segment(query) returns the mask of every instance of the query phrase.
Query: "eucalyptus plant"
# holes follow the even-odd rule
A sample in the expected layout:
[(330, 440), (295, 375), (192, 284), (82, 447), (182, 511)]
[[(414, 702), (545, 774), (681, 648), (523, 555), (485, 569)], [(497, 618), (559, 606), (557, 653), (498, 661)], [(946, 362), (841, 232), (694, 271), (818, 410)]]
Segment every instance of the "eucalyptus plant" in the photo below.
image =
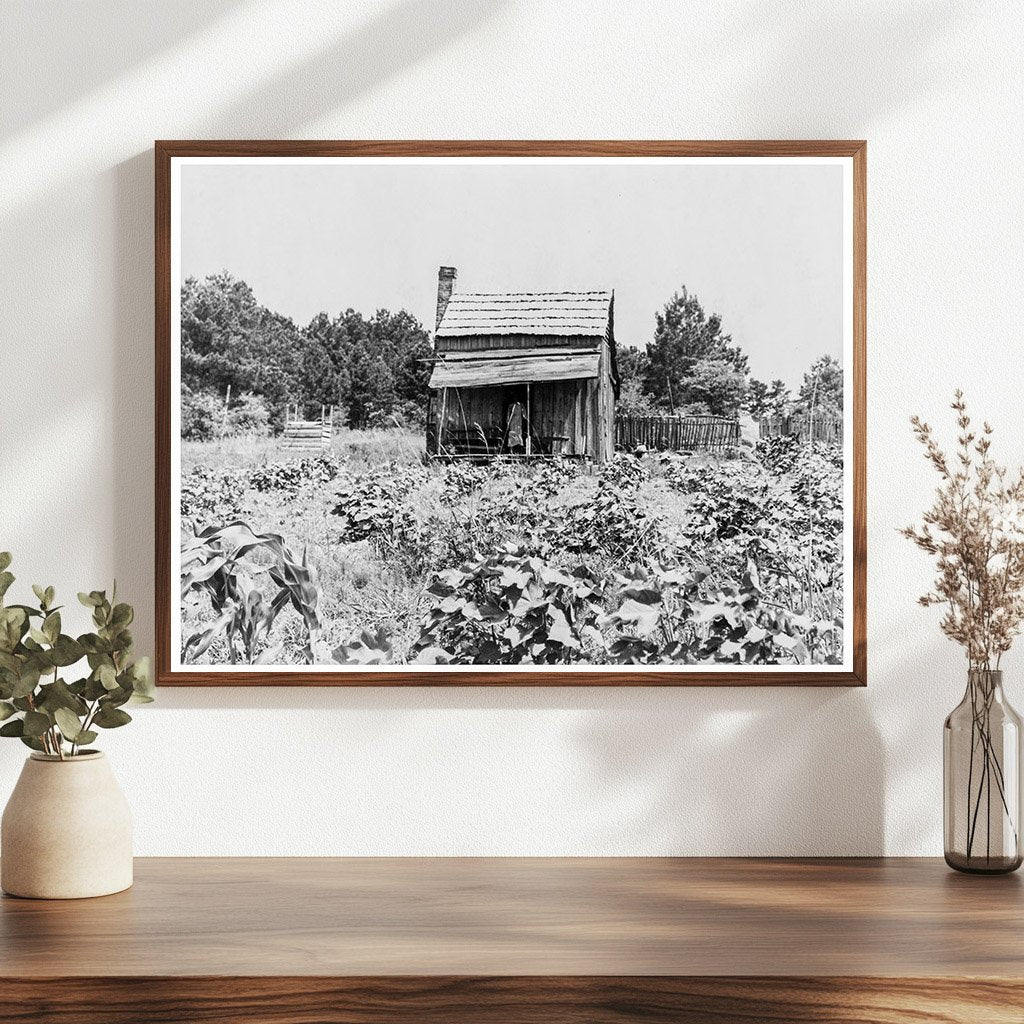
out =
[[(10, 573), (11, 553), (0, 551), (0, 722), (0, 736), (16, 737), (32, 749), (63, 759), (75, 756), (83, 746), (96, 740), (99, 729), (112, 729), (128, 724), (132, 719), (124, 706), (152, 702), (154, 693), (147, 658), (133, 659), (130, 626), (135, 615), (131, 605), (116, 600), (116, 582), (109, 599), (103, 590), (77, 594), (80, 602), (91, 610), (95, 631), (74, 638), (62, 632), (61, 609), (53, 587), (32, 586), (38, 605), (3, 603), (15, 576)], [(89, 673), (70, 682), (65, 678), (80, 673), (84, 659)]]

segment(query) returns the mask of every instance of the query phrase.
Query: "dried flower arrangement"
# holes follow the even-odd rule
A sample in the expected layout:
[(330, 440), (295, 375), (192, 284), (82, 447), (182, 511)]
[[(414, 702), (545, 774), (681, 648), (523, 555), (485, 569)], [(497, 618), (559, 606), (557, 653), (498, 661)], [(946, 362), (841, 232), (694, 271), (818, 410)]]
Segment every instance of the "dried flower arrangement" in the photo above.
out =
[(1021, 863), (1020, 835), (1019, 752), (1020, 720), (1002, 698), (1000, 662), (1020, 632), (1024, 617), (1024, 469), (1013, 476), (990, 457), (992, 427), (986, 422), (979, 433), (973, 428), (961, 390), (957, 390), (952, 404), (960, 434), (954, 456), (948, 456), (937, 443), (929, 425), (914, 416), (913, 431), (942, 480), (931, 508), (924, 513), (921, 527), (906, 527), (901, 533), (937, 560), (938, 575), (932, 589), (918, 600), (924, 606), (942, 605), (941, 631), (965, 648), (969, 667), (967, 691), (961, 705), (947, 718), (944, 729), (945, 789), (945, 846), (947, 863), (960, 870), (991, 873), (1016, 869)]
[(901, 532), (920, 548), (937, 559), (938, 576), (932, 590), (918, 599), (923, 606), (942, 605), (946, 609), (940, 625), (946, 635), (965, 647), (970, 669), (985, 671), (998, 670), (1002, 655), (1009, 650), (1024, 621), (1024, 469), (1012, 478), (990, 456), (992, 428), (985, 422), (980, 435), (974, 431), (961, 391), (957, 390), (951, 408), (956, 412), (959, 435), (955, 458), (948, 457), (935, 441), (930, 425), (913, 416), (913, 429), (942, 480), (932, 508), (925, 512), (921, 528), (908, 526)]

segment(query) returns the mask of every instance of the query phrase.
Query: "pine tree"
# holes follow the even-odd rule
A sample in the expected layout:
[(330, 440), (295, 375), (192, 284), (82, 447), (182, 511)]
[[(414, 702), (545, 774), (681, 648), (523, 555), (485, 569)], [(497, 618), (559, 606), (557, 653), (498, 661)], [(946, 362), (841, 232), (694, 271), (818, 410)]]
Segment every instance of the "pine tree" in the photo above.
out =
[[(644, 371), (644, 390), (660, 404), (673, 412), (685, 405), (705, 400), (688, 392), (688, 383), (694, 376), (696, 365), (702, 361), (723, 362), (734, 372), (745, 379), (749, 369), (747, 357), (722, 330), (721, 317), (717, 314), (707, 315), (698, 299), (684, 288), (681, 293), (676, 293), (656, 317), (655, 339), (647, 347), (647, 362)], [(705, 385), (709, 377), (719, 375), (714, 368), (705, 368), (699, 371)], [(727, 382), (727, 391), (735, 392), (731, 382)], [(707, 391), (702, 383), (702, 393)]]

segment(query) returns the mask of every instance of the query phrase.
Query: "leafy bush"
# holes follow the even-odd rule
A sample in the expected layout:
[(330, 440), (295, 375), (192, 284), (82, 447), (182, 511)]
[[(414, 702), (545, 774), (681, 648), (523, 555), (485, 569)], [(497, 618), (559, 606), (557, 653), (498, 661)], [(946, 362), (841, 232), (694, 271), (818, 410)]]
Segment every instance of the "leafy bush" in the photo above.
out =
[(340, 539), (347, 542), (370, 540), (380, 547), (394, 547), (396, 532), (408, 527), (414, 522), (414, 518), (404, 499), (423, 479), (422, 471), (409, 467), (399, 468), (393, 464), (381, 471), (356, 475), (342, 479), (336, 490), (337, 501), (331, 512), (340, 518)]
[[(765, 600), (755, 564), (750, 562), (739, 583), (711, 585), (708, 569), (692, 571), (656, 566), (615, 582), (602, 580), (582, 565), (567, 570), (551, 564), (512, 544), (493, 556), (478, 556), (457, 568), (439, 572), (427, 591), (432, 601), (414, 648), (416, 662), (436, 664), (566, 664), (578, 662), (628, 664), (800, 664), (838, 661), (834, 636), (841, 633), (841, 622), (813, 622)], [(366, 635), (336, 652), (336, 659), (370, 664), (383, 662), (391, 650), (384, 637)]]
[(640, 494), (640, 489), (649, 480), (649, 469), (642, 455), (616, 453), (615, 457), (603, 466), (598, 476), (597, 493), (593, 498), (556, 510), (544, 520), (542, 528), (543, 540), (541, 550), (548, 552), (563, 547), (574, 554), (599, 556), (606, 561), (640, 562), (657, 555), (663, 548), (659, 517), (650, 511), (649, 504)]
[(578, 477), (581, 471), (581, 463), (574, 459), (559, 458), (543, 462), (530, 481), (530, 489), (535, 497), (542, 499), (549, 499), (564, 489)]
[(180, 512), (182, 519), (196, 526), (228, 521), (244, 511), (241, 498), (246, 488), (246, 479), (241, 472), (217, 470), (204, 466), (198, 466), (182, 476), (180, 483)]
[(704, 593), (708, 570), (693, 572), (659, 569), (638, 575), (617, 592), (618, 607), (601, 618), (600, 625), (620, 631), (608, 648), (610, 660), (617, 663), (692, 664), (707, 662), (738, 664), (800, 664), (827, 659), (818, 635), (835, 629), (833, 622), (816, 626), (764, 600), (756, 565), (750, 561), (740, 583), (721, 586)]
[(690, 497), (688, 508), (692, 534), (706, 541), (719, 541), (733, 539), (748, 540), (766, 529), (772, 516), (771, 492), (773, 483), (758, 467), (738, 462), (725, 461), (675, 469), (667, 474), (671, 486)]
[(816, 619), (836, 621), (842, 613), (843, 554), (842, 459), (833, 446), (803, 444), (794, 449), (787, 443), (766, 448), (768, 461), (783, 467), (792, 460), (789, 470), (777, 476), (756, 462), (723, 462), (691, 466), (682, 461), (671, 463), (664, 474), (672, 487), (691, 497), (687, 507), (692, 550), (714, 544), (714, 566), (720, 580), (739, 578), (748, 560), (753, 559), (771, 599), (796, 612)]
[(417, 663), (556, 664), (586, 660), (586, 647), (600, 644), (600, 634), (595, 625), (601, 606), (602, 585), (582, 566), (566, 571), (548, 564), (514, 545), (508, 545), (493, 555), (475, 557), (458, 568), (438, 573), (427, 592), (433, 599), (415, 646)]
[(264, 399), (260, 396), (245, 392), (236, 399), (232, 399), (227, 416), (225, 433), (232, 436), (244, 435), (259, 436), (267, 436), (270, 431), (270, 412)]
[[(240, 643), (244, 664), (269, 664), (279, 660), (283, 646), (269, 647), (256, 654), (266, 640), (278, 614), (290, 603), (306, 624), (308, 642), (304, 653), (307, 664), (314, 661), (314, 643), (320, 627), (317, 608), (319, 598), (315, 574), (304, 551), (301, 561), (295, 557), (280, 534), (257, 534), (242, 522), (235, 522), (222, 527), (210, 527), (197, 533), (182, 544), (181, 565), (181, 599), (193, 591), (209, 597), (214, 618), (204, 630), (189, 637), (183, 645), (182, 662), (199, 657), (221, 636), (226, 642), (230, 664), (237, 663), (239, 652), (235, 643)], [(259, 581), (268, 576), (272, 586), (260, 586)], [(256, 562), (260, 556), (270, 558), (270, 562)]]
[[(491, 466), (463, 461), (455, 461), (444, 467), (443, 480), (443, 488), (446, 498), (451, 499), (467, 497), (480, 489), (491, 480), (495, 479), (495, 474)], [(498, 463), (491, 464), (496, 468)]]
[(367, 630), (360, 630), (336, 648), (332, 653), (333, 660), (340, 664), (375, 665), (390, 663), (392, 656), (392, 641), (385, 629), (381, 628), (372, 633)]
[(574, 554), (600, 556), (607, 561), (640, 562), (659, 553), (663, 546), (658, 516), (650, 512), (647, 504), (636, 493), (605, 485), (600, 486), (595, 498), (569, 506), (545, 519), (538, 533), (542, 540), (539, 549), (548, 553), (562, 548)]
[(801, 445), (797, 437), (792, 434), (759, 439), (755, 447), (755, 455), (766, 470), (777, 476), (787, 474), (793, 470), (799, 457)]
[(181, 437), (185, 440), (203, 441), (212, 439), (218, 436), (223, 413), (223, 401), (207, 391), (193, 390), (184, 383), (181, 388), (180, 408), (181, 416)]
[(293, 497), (305, 485), (316, 486), (333, 481), (338, 475), (340, 467), (337, 459), (328, 451), (316, 455), (284, 462), (268, 463), (257, 467), (249, 473), (249, 486), (262, 493), (279, 492)]
[(649, 479), (649, 468), (645, 459), (646, 449), (640, 449), (632, 453), (616, 452), (612, 458), (602, 466), (599, 475), (599, 484), (606, 488), (617, 488), (623, 491), (635, 491)]

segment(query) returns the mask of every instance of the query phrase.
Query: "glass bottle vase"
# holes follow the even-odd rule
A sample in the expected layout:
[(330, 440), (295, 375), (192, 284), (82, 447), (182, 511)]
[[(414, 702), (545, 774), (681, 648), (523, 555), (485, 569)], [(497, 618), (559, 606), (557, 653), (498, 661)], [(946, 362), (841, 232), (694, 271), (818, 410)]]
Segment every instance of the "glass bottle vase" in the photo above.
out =
[(1004, 697), (1001, 670), (970, 670), (963, 702), (947, 717), (944, 726), (944, 840), (945, 860), (953, 869), (974, 873), (1004, 873), (1016, 870), (1022, 863), (1021, 836), (1021, 719)]

